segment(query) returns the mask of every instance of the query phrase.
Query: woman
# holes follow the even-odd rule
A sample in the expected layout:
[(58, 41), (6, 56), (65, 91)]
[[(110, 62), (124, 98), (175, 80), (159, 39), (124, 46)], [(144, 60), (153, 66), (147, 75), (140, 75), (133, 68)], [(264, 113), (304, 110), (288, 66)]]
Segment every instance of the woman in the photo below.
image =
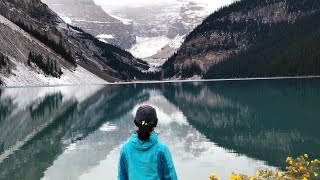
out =
[(134, 121), (135, 125), (139, 128), (136, 133), (132, 135), (129, 141), (124, 144), (121, 150), (118, 168), (118, 180), (177, 180), (177, 177), (173, 163), (170, 152), (168, 148), (165, 144), (158, 142), (158, 135), (153, 132), (155, 127), (157, 126), (158, 120), (156, 110), (152, 107), (148, 105), (145, 105), (138, 108)]

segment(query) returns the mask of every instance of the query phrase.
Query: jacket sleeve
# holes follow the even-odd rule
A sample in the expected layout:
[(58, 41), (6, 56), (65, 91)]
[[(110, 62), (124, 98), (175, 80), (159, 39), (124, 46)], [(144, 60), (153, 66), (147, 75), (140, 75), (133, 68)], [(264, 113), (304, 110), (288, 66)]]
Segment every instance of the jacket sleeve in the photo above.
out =
[(178, 179), (176, 173), (175, 169), (171, 155), (171, 154), (167, 146), (164, 146), (163, 152), (161, 153), (162, 155), (160, 156), (162, 175), (161, 179), (164, 180), (176, 180)]
[(118, 180), (128, 180), (128, 169), (126, 156), (124, 152), (124, 146), (121, 150), (120, 155), (118, 166)]

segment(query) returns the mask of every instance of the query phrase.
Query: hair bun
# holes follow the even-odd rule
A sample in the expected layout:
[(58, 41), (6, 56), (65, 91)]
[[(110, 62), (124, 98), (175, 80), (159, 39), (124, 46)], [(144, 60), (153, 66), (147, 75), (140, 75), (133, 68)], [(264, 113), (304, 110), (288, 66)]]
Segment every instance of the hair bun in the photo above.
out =
[(139, 130), (137, 131), (138, 135), (138, 137), (141, 141), (145, 141), (149, 139), (150, 135), (150, 134), (153, 130), (153, 129), (157, 124), (158, 120), (157, 116), (156, 111), (152, 106), (148, 105), (144, 105), (139, 107), (136, 113), (136, 116), (134, 121), (135, 125), (139, 127)]

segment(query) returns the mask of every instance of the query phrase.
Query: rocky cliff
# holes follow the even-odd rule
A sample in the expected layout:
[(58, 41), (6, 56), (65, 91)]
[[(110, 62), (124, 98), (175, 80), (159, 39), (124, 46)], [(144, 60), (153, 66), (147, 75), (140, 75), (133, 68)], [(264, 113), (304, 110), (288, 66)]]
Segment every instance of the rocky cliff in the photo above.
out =
[(68, 1), (60, 0), (42, 0), (42, 2), (46, 3), (50, 8), (60, 16), (68, 23), (81, 28), (87, 32), (109, 43), (111, 43), (121, 47), (125, 49), (129, 49), (136, 41), (135, 37), (133, 33), (133, 22), (124, 22), (109, 15), (99, 6), (96, 5), (93, 0), (66, 0)]

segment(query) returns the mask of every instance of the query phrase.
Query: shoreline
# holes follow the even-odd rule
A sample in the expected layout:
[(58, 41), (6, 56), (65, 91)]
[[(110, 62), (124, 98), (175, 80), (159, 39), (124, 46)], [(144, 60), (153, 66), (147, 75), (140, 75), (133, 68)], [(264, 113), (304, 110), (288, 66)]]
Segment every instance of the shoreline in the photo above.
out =
[(62, 87), (81, 86), (96, 86), (115, 85), (120, 85), (137, 84), (141, 84), (168, 83), (176, 83), (195, 82), (214, 82), (233, 81), (245, 81), (264, 80), (275, 80), (294, 79), (309, 79), (320, 78), (320, 76), (298, 76), (294, 77), (271, 77), (251, 78), (239, 78), (219, 79), (207, 79), (187, 80), (176, 80), (148, 81), (142, 81), (122, 82), (107, 83), (99, 84), (74, 84), (48, 85), (44, 85), (24, 86), (0, 86), (0, 89), (28, 88), (47, 87)]

